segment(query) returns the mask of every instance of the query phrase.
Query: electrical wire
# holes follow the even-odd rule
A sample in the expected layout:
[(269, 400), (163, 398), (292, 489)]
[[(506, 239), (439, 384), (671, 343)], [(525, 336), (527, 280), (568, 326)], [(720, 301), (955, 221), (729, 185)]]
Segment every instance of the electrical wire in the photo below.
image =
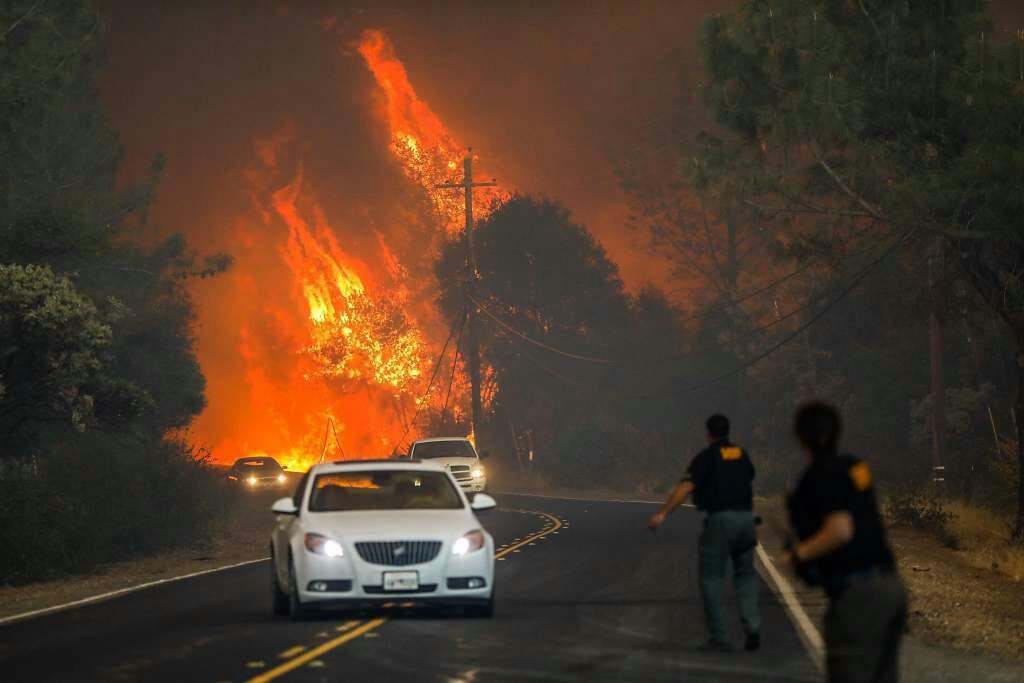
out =
[(426, 398), (438, 375), (441, 366), (441, 362), (446, 354), (449, 345), (455, 334), (455, 325), (453, 323), (448, 336), (438, 357), (435, 362), (431, 376), (427, 386), (418, 402), (417, 409), (402, 435), (391, 450), (395, 453), (414, 425), (417, 419), (421, 413), (426, 402)]
[(780, 285), (809, 269), (813, 263), (807, 262), (802, 266), (775, 280), (768, 283), (757, 289), (725, 302), (720, 306), (710, 309), (705, 310), (680, 320), (680, 324), (684, 324), (711, 315), (725, 311), (751, 299)]
[(567, 384), (576, 388), (583, 389), (590, 388), (585, 384), (568, 377), (550, 368), (531, 355), (521, 343), (515, 339), (511, 339), (512, 343), (518, 348), (522, 355), (543, 371), (555, 378)]
[[(757, 326), (709, 346), (692, 349), (685, 353), (666, 355), (651, 360), (658, 362), (671, 362), (688, 359), (698, 354), (714, 352), (745, 340), (776, 326), (813, 306), (816, 301), (809, 301), (762, 325)], [(527, 342), (553, 353), (577, 360), (609, 365), (624, 366), (629, 364), (621, 361), (582, 355), (562, 350), (535, 339), (500, 319), (481, 302), (470, 295), (471, 300), (489, 317), (505, 329)], [(784, 282), (807, 270), (812, 264), (808, 263), (786, 275), (717, 309), (723, 311), (735, 304), (747, 300)], [(868, 250), (863, 250), (844, 258), (863, 254)], [(680, 322), (684, 323), (693, 319), (688, 317)], [(706, 311), (700, 315), (710, 314), (714, 311)]]
[[(700, 390), (741, 373), (757, 364), (796, 338), (822, 318), (853, 291), (879, 265), (917, 232), (917, 227), (901, 235), (875, 259), (869, 263), (854, 276), (843, 289), (819, 311), (795, 330), (748, 361), (725, 372), (680, 389), (672, 389), (672, 393), (689, 393)], [(551, 375), (569, 384), (579, 388), (588, 388), (581, 383), (551, 370), (527, 352), (523, 347), (516, 343), (526, 358)], [(578, 354), (570, 354), (533, 340), (497, 319), (484, 307), (473, 299), (481, 308), (504, 327), (524, 340), (573, 358), (579, 358)], [(664, 392), (636, 394), (631, 398), (664, 399)], [(810, 303), (784, 315), (776, 323), (810, 307)], [(748, 336), (759, 329), (766, 329), (769, 325), (744, 334)], [(716, 345), (716, 350), (723, 347)], [(682, 359), (688, 356), (678, 356)]]
[[(870, 263), (832, 300), (820, 311), (813, 316), (805, 323), (781, 340), (750, 360), (728, 371), (675, 391), (686, 393), (700, 390), (741, 373), (763, 360), (790, 342), (814, 324), (855, 289), (868, 275), (872, 271), (900, 246), (907, 241), (918, 229), (914, 228), (896, 240), (876, 259)], [(643, 398), (659, 398), (661, 397), (650, 393)]]
[(336, 429), (336, 425), (332, 416), (328, 416), (325, 431), (324, 441), (320, 458), (318, 462), (322, 463), (326, 453), (328, 444), (328, 439), (331, 432), (333, 432), (334, 438), (340, 452), (342, 459), (346, 458), (345, 453)]
[(471, 295), (467, 295), (470, 300), (483, 312), (490, 318), (507, 331), (534, 345), (553, 353), (578, 360), (600, 364), (613, 365), (621, 365), (621, 361), (578, 354), (565, 351), (536, 340), (501, 320), (487, 308), (488, 307)]
[(454, 380), (457, 370), (460, 352), (461, 339), (468, 316), (468, 306), (464, 309), (458, 335), (456, 339), (456, 343), (452, 365), (452, 371), (450, 377), (445, 400), (441, 413), (443, 422), (450, 401)]

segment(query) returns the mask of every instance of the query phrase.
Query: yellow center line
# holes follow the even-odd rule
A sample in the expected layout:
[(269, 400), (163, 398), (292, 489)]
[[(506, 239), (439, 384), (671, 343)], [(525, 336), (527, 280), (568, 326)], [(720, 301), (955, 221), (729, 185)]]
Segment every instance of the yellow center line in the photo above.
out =
[(249, 679), (248, 683), (267, 683), (317, 658), (321, 655), (369, 632), (385, 623), (386, 618), (375, 618), (348, 632), (282, 664), (281, 665), (262, 674)]
[[(380, 617), (363, 623), (357, 627), (346, 631), (341, 635), (301, 654), (274, 668), (250, 679), (246, 683), (268, 683), (295, 669), (315, 660), (322, 655), (381, 626), (387, 621), (387, 617)], [(517, 540), (518, 542), (509, 545), (499, 552), (495, 553), (495, 559), (502, 559), (507, 555), (552, 533), (556, 533), (563, 525), (562, 521), (554, 515), (537, 511), (509, 510), (516, 512), (529, 512), (545, 518), (551, 522), (551, 526), (546, 526), (540, 531)], [(305, 646), (295, 646), (281, 653), (279, 657), (286, 658), (305, 651)], [(349, 622), (342, 625), (339, 629), (361, 622)]]
[[(527, 511), (537, 515), (542, 516), (551, 522), (552, 526), (544, 529), (531, 535), (526, 536), (517, 542), (509, 545), (499, 552), (495, 553), (495, 559), (500, 559), (524, 546), (528, 545), (536, 540), (555, 532), (563, 526), (561, 520), (555, 516), (547, 513), (536, 511)], [(519, 510), (509, 510), (513, 512), (519, 512)]]

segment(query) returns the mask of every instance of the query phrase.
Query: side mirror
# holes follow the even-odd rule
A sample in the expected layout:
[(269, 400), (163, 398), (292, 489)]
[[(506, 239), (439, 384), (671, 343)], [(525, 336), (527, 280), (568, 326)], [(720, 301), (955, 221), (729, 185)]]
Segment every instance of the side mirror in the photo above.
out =
[(470, 505), (471, 509), (478, 512), (493, 509), (497, 507), (497, 503), (495, 499), (489, 495), (484, 493), (476, 493)]
[(274, 513), (281, 515), (296, 515), (298, 511), (291, 497), (286, 497), (278, 500), (273, 504), (271, 508)]
[(490, 457), (490, 452), (486, 450), (479, 452), (479, 455), (480, 459), (486, 459)]
[(288, 466), (286, 465), (281, 465), (281, 469), (283, 470), (287, 470), (288, 468)]

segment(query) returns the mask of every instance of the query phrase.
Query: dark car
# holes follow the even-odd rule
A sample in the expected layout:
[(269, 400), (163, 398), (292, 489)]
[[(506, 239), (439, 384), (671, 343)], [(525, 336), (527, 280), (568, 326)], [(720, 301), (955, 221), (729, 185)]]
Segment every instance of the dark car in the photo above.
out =
[(283, 467), (274, 458), (268, 457), (247, 457), (236, 460), (228, 472), (227, 477), (230, 481), (235, 481), (250, 489), (266, 489), (270, 488), (277, 489), (285, 488), (289, 483)]

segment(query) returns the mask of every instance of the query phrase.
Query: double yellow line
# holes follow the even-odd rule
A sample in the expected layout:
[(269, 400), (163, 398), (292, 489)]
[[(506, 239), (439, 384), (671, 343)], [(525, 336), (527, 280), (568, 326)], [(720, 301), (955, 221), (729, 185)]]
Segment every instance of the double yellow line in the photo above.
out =
[[(387, 622), (387, 617), (380, 617), (362, 623), (339, 636), (301, 654), (272, 669), (250, 679), (247, 683), (268, 683), (318, 658), (322, 655), (370, 632)], [(505, 547), (500, 551), (495, 553), (495, 559), (500, 559), (517, 550), (561, 529), (563, 525), (562, 520), (553, 515), (538, 511), (508, 510), (514, 512), (528, 512), (545, 518), (551, 523), (541, 530)], [(285, 652), (292, 652), (294, 648)]]

